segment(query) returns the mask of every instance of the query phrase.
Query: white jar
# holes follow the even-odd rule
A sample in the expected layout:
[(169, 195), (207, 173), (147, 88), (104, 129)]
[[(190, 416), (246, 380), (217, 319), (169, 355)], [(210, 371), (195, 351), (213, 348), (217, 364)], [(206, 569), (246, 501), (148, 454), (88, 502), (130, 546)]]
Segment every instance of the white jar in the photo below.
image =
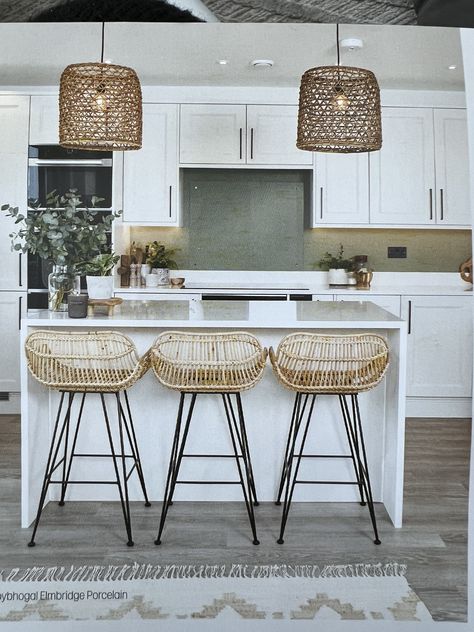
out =
[(347, 285), (348, 281), (347, 280), (347, 273), (345, 269), (328, 269), (328, 283), (330, 286), (337, 285)]
[(145, 281), (146, 287), (154, 288), (159, 286), (160, 284), (158, 275), (154, 274), (147, 274), (145, 278)]

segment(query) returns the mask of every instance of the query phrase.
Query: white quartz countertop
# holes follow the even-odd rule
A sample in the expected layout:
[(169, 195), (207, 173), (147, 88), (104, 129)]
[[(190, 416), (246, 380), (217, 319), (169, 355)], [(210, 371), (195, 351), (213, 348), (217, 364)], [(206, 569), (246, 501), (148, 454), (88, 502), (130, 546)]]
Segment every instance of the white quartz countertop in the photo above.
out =
[(462, 284), (440, 285), (423, 284), (411, 285), (375, 285), (368, 289), (357, 289), (352, 286), (343, 287), (323, 285), (313, 285), (309, 284), (295, 285), (287, 284), (283, 285), (257, 284), (204, 284), (190, 283), (182, 288), (175, 288), (168, 286), (153, 288), (125, 288), (115, 287), (115, 295), (126, 295), (143, 294), (152, 296), (158, 294), (188, 294), (192, 295), (213, 294), (217, 295), (226, 294), (259, 294), (263, 295), (280, 294), (338, 295), (352, 295), (356, 301), (357, 294), (370, 294), (375, 296), (388, 295), (442, 295), (446, 296), (461, 295), (472, 295), (472, 285), (466, 283)]
[(126, 301), (110, 315), (95, 315), (80, 319), (70, 319), (66, 313), (50, 312), (46, 310), (29, 310), (26, 318), (22, 322), (25, 327), (49, 327), (146, 328), (238, 328), (249, 329), (253, 328), (324, 329), (403, 329), (407, 323), (370, 302), (347, 301), (343, 302), (321, 302), (299, 301), (277, 302), (255, 301), (174, 301), (163, 300), (157, 302), (135, 301)]

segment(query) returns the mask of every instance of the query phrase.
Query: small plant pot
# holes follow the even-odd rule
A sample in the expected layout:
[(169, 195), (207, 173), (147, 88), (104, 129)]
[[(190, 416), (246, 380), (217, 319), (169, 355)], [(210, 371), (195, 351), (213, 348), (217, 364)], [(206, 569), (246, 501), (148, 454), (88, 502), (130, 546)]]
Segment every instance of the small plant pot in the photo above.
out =
[(331, 286), (337, 286), (342, 285), (344, 286), (348, 284), (347, 273), (345, 269), (328, 269), (328, 284)]
[(158, 285), (160, 286), (165, 285), (169, 285), (170, 281), (170, 274), (169, 269), (165, 268), (154, 268), (153, 267), (152, 272), (154, 275), (158, 276)]
[(109, 299), (113, 297), (113, 276), (86, 276), (87, 284), (88, 295), (90, 299)]

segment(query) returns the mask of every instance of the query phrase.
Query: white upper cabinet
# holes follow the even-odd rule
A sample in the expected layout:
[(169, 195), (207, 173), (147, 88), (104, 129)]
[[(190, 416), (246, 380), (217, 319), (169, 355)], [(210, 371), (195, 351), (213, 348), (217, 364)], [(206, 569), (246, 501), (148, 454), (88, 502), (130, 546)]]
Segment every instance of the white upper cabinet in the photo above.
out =
[(335, 224), (348, 225), (369, 224), (369, 176), (368, 169), (369, 161), (367, 153), (357, 154), (347, 154), (317, 153), (315, 159), (314, 211), (313, 225)]
[(180, 115), (180, 164), (219, 165), (229, 164), (238, 165), (260, 165), (311, 166), (313, 162), (313, 153), (296, 149), (297, 106), (269, 105), (182, 104)]
[(54, 145), (59, 143), (59, 104), (57, 96), (31, 96), (31, 103), (30, 126), (30, 145)]
[(431, 108), (382, 108), (382, 123), (383, 143), (381, 151), (370, 153), (370, 224), (395, 224), (399, 225), (434, 224), (436, 219), (435, 210), (434, 136), (433, 129), (433, 112)]
[(127, 223), (162, 225), (176, 225), (178, 221), (178, 178), (177, 155), (177, 132), (178, 106), (174, 104), (143, 104), (143, 144), (141, 150), (124, 152), (123, 181), (123, 221)]
[(471, 225), (471, 211), (469, 181), (469, 159), (466, 110), (456, 109), (439, 109), (434, 111), (435, 146), (437, 223), (445, 225)]
[(247, 105), (247, 163), (266, 165), (313, 165), (313, 153), (296, 148), (297, 124), (298, 110), (297, 106), (270, 105)]
[(186, 164), (234, 164), (245, 163), (246, 147), (246, 105), (222, 105), (182, 104), (180, 110), (180, 162)]
[[(2, 166), (0, 173), (0, 205), (9, 204), (14, 207), (18, 206), (22, 212), (26, 211), (27, 205), (27, 181), (29, 96), (0, 96), (0, 162)], [(0, 290), (20, 290), (26, 288), (26, 257), (16, 252), (11, 252), (11, 239), (8, 235), (16, 229), (13, 220), (5, 215), (5, 211), (0, 211), (0, 254), (1, 258), (0, 273)]]

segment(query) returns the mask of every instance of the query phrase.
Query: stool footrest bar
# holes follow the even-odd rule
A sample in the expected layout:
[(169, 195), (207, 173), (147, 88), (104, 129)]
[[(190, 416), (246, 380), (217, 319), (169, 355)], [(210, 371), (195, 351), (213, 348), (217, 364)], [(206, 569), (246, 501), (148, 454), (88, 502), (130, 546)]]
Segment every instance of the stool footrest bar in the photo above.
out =
[(353, 481), (330, 481), (314, 480), (316, 481), (308, 480), (295, 480), (295, 484), (314, 484), (347, 485), (356, 485), (360, 484), (356, 481), (352, 482)]
[(199, 484), (220, 485), (241, 485), (241, 481), (199, 481), (195, 480), (191, 481), (187, 480), (177, 480), (176, 479), (175, 484), (182, 484), (195, 485)]

